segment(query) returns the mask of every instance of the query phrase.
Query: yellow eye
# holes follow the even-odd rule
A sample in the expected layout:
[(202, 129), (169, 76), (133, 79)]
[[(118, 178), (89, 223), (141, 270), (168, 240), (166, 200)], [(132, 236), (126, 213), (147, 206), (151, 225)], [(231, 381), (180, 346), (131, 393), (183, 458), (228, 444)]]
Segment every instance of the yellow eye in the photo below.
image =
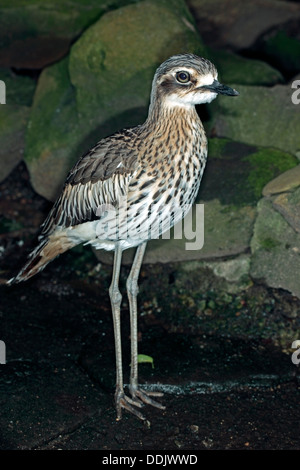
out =
[(189, 73), (184, 71), (181, 71), (176, 73), (176, 78), (179, 83), (188, 83), (190, 80), (190, 75)]

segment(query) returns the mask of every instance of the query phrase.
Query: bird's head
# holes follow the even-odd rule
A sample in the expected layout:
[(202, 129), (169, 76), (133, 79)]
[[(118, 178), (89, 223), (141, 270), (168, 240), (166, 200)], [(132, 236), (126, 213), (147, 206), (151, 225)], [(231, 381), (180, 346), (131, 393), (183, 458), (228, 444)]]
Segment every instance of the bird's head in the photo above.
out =
[(219, 94), (231, 96), (237, 96), (239, 93), (234, 89), (222, 84), (217, 80), (218, 74), (214, 65), (208, 60), (192, 54), (180, 54), (171, 57), (161, 64), (156, 72), (153, 80), (151, 100), (153, 102), (157, 100), (165, 106), (172, 107), (176, 106), (183, 107), (190, 107), (199, 104), (211, 102)]

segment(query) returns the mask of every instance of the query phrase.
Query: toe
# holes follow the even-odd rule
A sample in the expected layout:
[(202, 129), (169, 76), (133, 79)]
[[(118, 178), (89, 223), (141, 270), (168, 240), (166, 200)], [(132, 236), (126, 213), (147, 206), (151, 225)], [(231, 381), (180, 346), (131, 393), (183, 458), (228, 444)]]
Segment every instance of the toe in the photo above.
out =
[(130, 398), (123, 393), (117, 395), (115, 402), (116, 400), (117, 420), (120, 420), (122, 417), (122, 409), (129, 411), (129, 412), (137, 417), (142, 420), (146, 420), (142, 413), (135, 408), (136, 407), (140, 408), (144, 405), (143, 404), (139, 399), (136, 399)]
[(139, 389), (135, 391), (135, 393), (138, 398), (144, 403), (155, 407), (159, 409), (164, 410), (165, 408), (165, 406), (164, 406), (155, 400), (154, 400), (149, 396), (161, 396), (163, 395), (158, 392), (146, 392)]

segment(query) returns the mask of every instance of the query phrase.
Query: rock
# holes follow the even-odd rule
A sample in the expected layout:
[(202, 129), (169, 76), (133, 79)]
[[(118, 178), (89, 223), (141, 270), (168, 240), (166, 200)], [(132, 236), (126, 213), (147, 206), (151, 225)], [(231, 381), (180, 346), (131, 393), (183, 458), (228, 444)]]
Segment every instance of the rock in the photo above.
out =
[(298, 162), (296, 157), (280, 150), (271, 148), (261, 148), (226, 139), (213, 138), (209, 140), (209, 155), (206, 169), (198, 197), (202, 198), (202, 194), (205, 200), (217, 199), (221, 201), (222, 205), (233, 205), (233, 207), (241, 207), (250, 206), (254, 207), (261, 197), (266, 181), (271, 181), (277, 176), (288, 170), (297, 166)]
[(18, 75), (14, 73), (9, 69), (4, 68), (0, 68), (0, 80), (4, 81), (6, 88), (6, 104), (11, 105), (31, 106), (36, 85), (36, 81), (27, 76)]
[(243, 254), (235, 258), (222, 261), (205, 262), (204, 265), (212, 269), (213, 273), (219, 278), (223, 278), (227, 281), (226, 286), (226, 292), (231, 293), (235, 293), (251, 285), (251, 281), (249, 277), (250, 265), (250, 255)]
[(297, 31), (293, 31), (291, 35), (289, 31), (288, 25), (284, 25), (267, 32), (263, 37), (258, 40), (257, 44), (254, 45), (253, 49), (258, 51), (261, 56), (270, 63), (274, 64), (288, 76), (292, 76), (300, 70), (300, 40), (293, 36), (299, 31), (299, 20), (297, 26)]
[[(166, 240), (167, 239), (154, 240), (149, 243), (145, 256), (145, 263), (163, 263), (179, 261), (204, 260), (219, 260), (227, 256), (238, 256), (249, 250), (256, 214), (256, 205), (260, 198), (264, 184), (283, 171), (296, 165), (298, 161), (295, 157), (275, 149), (263, 149), (224, 139), (209, 139), (209, 158), (196, 203), (204, 205), (204, 246), (200, 249), (199, 245), (202, 239), (203, 227), (203, 220), (195, 205), (193, 211), (194, 240), (190, 240), (186, 237), (189, 226), (188, 218), (182, 225), (183, 238)], [(111, 263), (113, 254), (101, 251), (96, 251), (97, 258), (104, 262)], [(123, 255), (123, 264), (131, 264), (135, 250), (126, 250)], [(189, 249), (187, 245), (191, 241), (197, 243)]]
[[(204, 225), (204, 245), (201, 251), (193, 251), (190, 253), (184, 252), (185, 246), (182, 246), (182, 258), (201, 259), (217, 258), (235, 255), (245, 252), (249, 246), (249, 242), (256, 213), (255, 208), (250, 205), (235, 206), (234, 204), (224, 204), (217, 198), (212, 200), (200, 200), (199, 203), (203, 203), (205, 212)], [(201, 191), (201, 194), (206, 194)]]
[(278, 211), (272, 206), (273, 198), (263, 198), (258, 205), (258, 215), (255, 224), (253, 237), (251, 241), (251, 249), (252, 253), (250, 274), (254, 280), (262, 281), (271, 287), (284, 289), (296, 296), (300, 298), (300, 286), (299, 282), (300, 270), (300, 236), (290, 225)]
[(216, 66), (219, 73), (220, 81), (224, 83), (233, 83), (247, 85), (255, 85), (270, 86), (278, 83), (282, 83), (284, 80), (280, 72), (265, 62), (259, 60), (249, 59), (240, 56), (229, 51), (212, 49), (213, 48), (207, 48), (207, 56)]
[(300, 233), (300, 190), (298, 187), (294, 192), (290, 193), (286, 193), (278, 195), (277, 197), (273, 199), (273, 205), (275, 209), (277, 209), (296, 232)]
[[(110, 8), (114, 8), (116, 3), (112, 0), (90, 0), (87, 4), (86, 0), (63, 0), (59, 2), (55, 0), (48, 0), (44, 2), (37, 0), (17, 0), (13, 2), (1, 2), (0, 11), (0, 65), (5, 67), (32, 68), (40, 69), (62, 58), (68, 51), (73, 40), (81, 34), (84, 29), (94, 22), (105, 12)], [(122, 5), (131, 2), (119, 0), (118, 4)]]
[(241, 279), (241, 277), (248, 274), (250, 266), (250, 257), (247, 255), (242, 255), (237, 258), (224, 261), (225, 262), (206, 263), (206, 265), (212, 268), (214, 273), (220, 277), (224, 277), (228, 281), (235, 282)]
[(3, 181), (23, 158), (25, 135), (25, 131), (29, 117), (30, 109), (29, 107), (31, 103), (35, 86), (35, 82), (31, 79), (27, 77), (17, 76), (7, 69), (0, 69), (0, 78), (5, 84), (6, 104), (0, 104), (0, 138), (1, 142), (0, 155), (0, 181)]
[(108, 135), (121, 128), (139, 124), (146, 118), (153, 75), (157, 66), (170, 55), (188, 50), (203, 55), (204, 48), (200, 39), (193, 26), (193, 20), (183, 1), (177, 0), (167, 1), (149, 0), (124, 7), (105, 14), (82, 35), (72, 48), (70, 55), (58, 63), (43, 70), (38, 83), (27, 134), (25, 159), (29, 170), (33, 187), (40, 194), (49, 199), (55, 199), (69, 169), (85, 151), (103, 137)]
[[(199, 37), (195, 31), (192, 19), (182, 0), (163, 1), (149, 0), (116, 10), (107, 14), (87, 30), (72, 48), (69, 66), (69, 70), (72, 84), (76, 89), (76, 101), (81, 113), (88, 118), (93, 126), (101, 124), (109, 119), (116, 119), (116, 115), (130, 111), (134, 116), (129, 118), (134, 124), (139, 123), (140, 118), (145, 118), (149, 100), (149, 95), (155, 67), (173, 54), (188, 51), (203, 53), (204, 49)], [(120, 126), (124, 118), (119, 123), (115, 123), (115, 127)]]
[(277, 177), (268, 183), (263, 189), (262, 193), (264, 196), (268, 196), (280, 193), (285, 192), (291, 191), (300, 186), (300, 165), (292, 168), (281, 174)]
[(66, 175), (80, 155), (79, 144), (81, 137), (88, 131), (85, 122), (80, 129), (76, 109), (76, 101), (75, 90), (72, 86), (69, 79), (68, 66), (68, 57), (58, 63), (43, 70), (39, 79), (30, 116), (26, 135), (25, 162), (29, 171), (32, 185), (36, 192), (50, 200), (54, 200), (62, 186)]
[(0, 106), (0, 138), (1, 142), (0, 155), (0, 182), (4, 180), (21, 160), (22, 160), (23, 156), (25, 135), (25, 131), (30, 112), (30, 108), (26, 106), (11, 105), (5, 104)]
[(300, 164), (283, 173), (273, 180), (268, 183), (263, 189), (263, 194), (265, 197), (260, 202), (258, 206), (258, 216), (255, 225), (253, 238), (251, 242), (252, 255), (251, 260), (251, 269), (250, 274), (255, 279), (263, 279), (267, 286), (286, 289), (294, 295), (300, 297), (300, 290), (297, 280), (297, 263), (299, 263), (300, 249)]
[(231, 85), (239, 91), (240, 95), (234, 99), (230, 99), (221, 96), (211, 104), (210, 108), (212, 116), (211, 121), (208, 126), (213, 135), (226, 137), (246, 143), (250, 145), (256, 145), (268, 147), (271, 146), (295, 154), (300, 150), (300, 130), (299, 107), (293, 103), (291, 99), (292, 93), (291, 84), (287, 85), (276, 85), (270, 88), (257, 86)]
[(234, 50), (239, 50), (248, 48), (263, 34), (278, 25), (293, 20), (300, 19), (300, 5), (292, 2), (267, 0), (228, 0), (225, 2), (218, 0), (187, 0), (187, 4), (195, 18), (199, 30), (206, 44), (215, 47), (228, 47)]

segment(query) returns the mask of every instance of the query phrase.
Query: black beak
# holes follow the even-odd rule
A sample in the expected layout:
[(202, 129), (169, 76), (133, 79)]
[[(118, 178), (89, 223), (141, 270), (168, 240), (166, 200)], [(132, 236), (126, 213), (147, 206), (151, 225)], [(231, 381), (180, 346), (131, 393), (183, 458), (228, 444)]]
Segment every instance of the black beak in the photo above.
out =
[(231, 96), (235, 96), (239, 95), (239, 92), (232, 88), (228, 86), (222, 84), (216, 80), (214, 80), (212, 84), (208, 85), (204, 85), (200, 88), (205, 89), (206, 89), (216, 93)]

